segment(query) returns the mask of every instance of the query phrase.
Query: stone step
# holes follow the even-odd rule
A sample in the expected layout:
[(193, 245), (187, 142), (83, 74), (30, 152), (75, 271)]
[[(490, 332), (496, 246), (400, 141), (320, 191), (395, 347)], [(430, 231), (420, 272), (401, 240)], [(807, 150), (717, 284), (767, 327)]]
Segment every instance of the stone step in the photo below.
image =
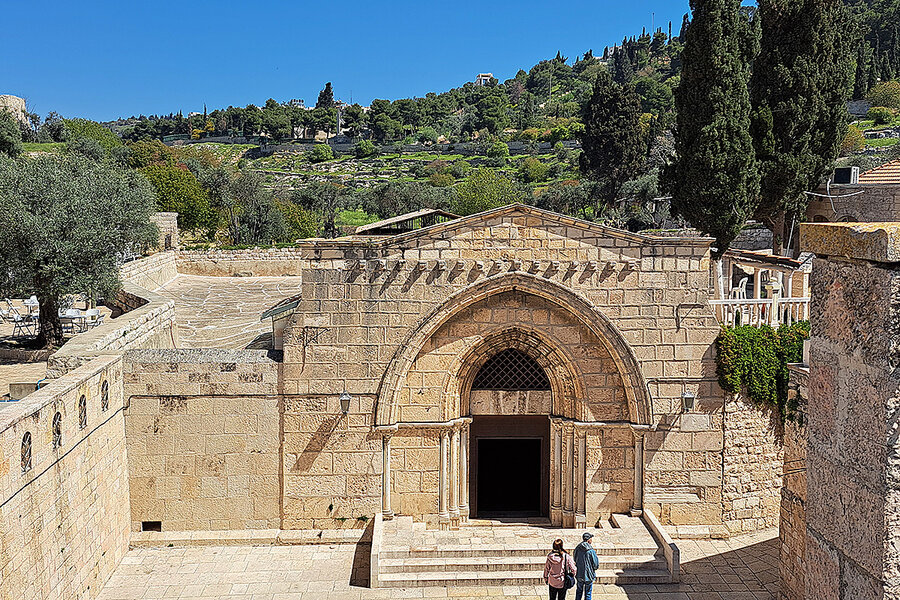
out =
[[(541, 575), (547, 556), (541, 557), (504, 557), (500, 558), (460, 557), (445, 559), (421, 558), (383, 558), (380, 563), (380, 571), (384, 573), (416, 573), (433, 571), (444, 572), (455, 572), (478, 571), (484, 572), (503, 571)], [(600, 570), (643, 569), (666, 569), (665, 557), (648, 554), (644, 555), (600, 556)]]
[[(379, 575), (379, 587), (398, 588), (485, 586), (513, 586), (544, 585), (542, 574), (534, 575), (503, 571), (491, 572), (469, 571), (451, 573), (447, 572), (434, 571), (430, 572), (406, 573), (383, 573)], [(669, 572), (664, 569), (642, 569), (606, 569), (597, 571), (596, 584), (661, 584), (670, 582)]]
[[(383, 558), (396, 559), (421, 558), (448, 559), (456, 557), (481, 557), (485, 558), (500, 557), (534, 557), (545, 559), (548, 553), (549, 545), (531, 546), (516, 546), (497, 544), (471, 545), (440, 545), (418, 546), (413, 544), (409, 546), (386, 546), (393, 549), (383, 549), (378, 556)], [(607, 556), (617, 557), (639, 555), (655, 555), (659, 548), (655, 545), (649, 545), (624, 544), (620, 546), (611, 546), (593, 547), (598, 557)]]

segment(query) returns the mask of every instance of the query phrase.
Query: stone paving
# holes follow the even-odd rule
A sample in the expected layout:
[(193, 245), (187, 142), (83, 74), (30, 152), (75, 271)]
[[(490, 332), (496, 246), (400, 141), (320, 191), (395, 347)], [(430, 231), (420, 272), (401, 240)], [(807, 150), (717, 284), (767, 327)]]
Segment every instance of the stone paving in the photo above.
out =
[(46, 375), (46, 362), (28, 363), (18, 363), (11, 361), (6, 361), (0, 360), (0, 399), (9, 393), (9, 384), (15, 382), (27, 382), (38, 381)]
[(260, 336), (271, 333), (271, 321), (260, 322), (261, 314), (282, 300), (300, 293), (301, 277), (204, 277), (181, 274), (157, 290), (161, 295), (174, 300), (180, 339), (179, 346), (185, 348), (217, 348), (238, 349), (257, 346)]
[[(308, 546), (219, 546), (176, 548), (141, 548), (131, 550), (101, 592), (97, 600), (179, 599), (188, 600), (289, 600), (320, 598), (331, 600), (350, 600), (420, 598), (516, 598), (531, 600), (548, 597), (544, 586), (383, 589), (368, 589), (369, 549), (367, 545)], [(684, 582), (676, 585), (594, 586), (594, 599), (601, 600), (772, 600), (776, 597), (778, 581), (778, 530), (767, 530), (725, 541), (681, 540)]]

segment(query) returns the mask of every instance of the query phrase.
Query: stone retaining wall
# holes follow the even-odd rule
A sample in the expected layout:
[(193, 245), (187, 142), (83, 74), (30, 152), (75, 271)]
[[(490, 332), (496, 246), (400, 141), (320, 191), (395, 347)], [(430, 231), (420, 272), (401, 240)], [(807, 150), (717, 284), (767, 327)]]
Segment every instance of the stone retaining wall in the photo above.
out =
[(731, 536), (778, 526), (780, 507), (780, 490), (782, 483), (783, 450), (781, 444), (781, 427), (772, 411), (761, 409), (750, 401), (740, 397), (731, 397), (725, 404), (723, 467), (723, 523)]
[(780, 545), (780, 599), (785, 600), (797, 600), (805, 597), (805, 588), (804, 565), (806, 553), (806, 454), (807, 434), (805, 426), (792, 422), (786, 424), (784, 432), (784, 486), (781, 491), (781, 507), (779, 531)]
[(143, 521), (159, 521), (163, 531), (280, 528), (280, 425), (278, 383), (278, 364), (263, 351), (193, 350), (133, 350), (125, 353), (125, 396), (130, 402), (125, 422), (131, 495), (132, 531), (140, 531)]
[(177, 273), (204, 276), (300, 276), (302, 272), (301, 261), (304, 252), (302, 248), (252, 248), (240, 250), (182, 250), (177, 253)]
[(178, 274), (175, 251), (167, 252), (161, 252), (124, 264), (120, 269), (120, 278), (125, 282), (131, 283), (146, 290), (156, 290), (175, 278)]
[[(22, 600), (69, 598), (89, 599), (95, 598), (129, 547), (129, 485), (127, 468), (123, 409), (121, 357), (103, 357), (73, 371), (17, 403), (5, 406), (0, 412), (0, 584), (0, 598)], [(61, 444), (54, 446), (53, 425), (55, 414), (61, 417)], [(31, 461), (23, 466), (23, 440), (30, 435)], [(84, 421), (80, 417), (80, 398), (84, 398)], [(108, 394), (108, 406), (103, 404), (104, 388)]]

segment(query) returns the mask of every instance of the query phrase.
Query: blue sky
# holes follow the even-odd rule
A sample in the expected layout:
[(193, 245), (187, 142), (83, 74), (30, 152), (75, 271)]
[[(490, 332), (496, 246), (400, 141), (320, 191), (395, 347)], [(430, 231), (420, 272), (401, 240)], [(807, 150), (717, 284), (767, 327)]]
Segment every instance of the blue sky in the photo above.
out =
[(591, 47), (596, 53), (654, 23), (666, 30), (671, 19), (676, 35), (688, 6), (688, 0), (615, 0), (560, 2), (521, 0), (516, 2), (436, 1), (246, 2), (186, 0), (182, 2), (82, 1), (78, 2), (51, 0), (34, 5), (27, 2), (6, 3), (4, 38), (0, 62), (0, 93), (26, 97), (32, 110), (44, 117), (48, 111), (100, 120), (143, 114), (197, 111), (230, 105), (262, 104), (269, 96), (281, 101), (299, 97), (312, 104), (326, 81), (332, 81), (337, 99), (367, 104), (374, 98), (394, 99), (450, 89), (473, 79), (478, 72), (491, 72), (502, 81), (561, 50), (571, 60)]

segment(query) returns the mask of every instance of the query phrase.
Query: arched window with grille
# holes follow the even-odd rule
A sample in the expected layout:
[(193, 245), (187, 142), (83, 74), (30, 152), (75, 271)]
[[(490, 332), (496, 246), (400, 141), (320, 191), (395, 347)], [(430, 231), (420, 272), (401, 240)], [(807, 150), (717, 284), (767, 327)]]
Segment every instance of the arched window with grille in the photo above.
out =
[(109, 381), (103, 381), (101, 388), (101, 411), (106, 411), (109, 407)]
[(32, 467), (32, 437), (30, 432), (25, 432), (22, 440), (21, 449), (21, 465), (22, 473), (28, 472)]
[(56, 412), (52, 420), (52, 440), (53, 448), (56, 449), (62, 446), (62, 421), (61, 412)]
[(79, 429), (85, 429), (88, 423), (87, 412), (87, 403), (86, 398), (83, 394), (79, 399), (78, 404), (78, 411)]
[(480, 368), (473, 382), (472, 390), (529, 391), (547, 391), (551, 389), (549, 380), (544, 370), (531, 356), (517, 349), (511, 348), (499, 352), (493, 356)]

